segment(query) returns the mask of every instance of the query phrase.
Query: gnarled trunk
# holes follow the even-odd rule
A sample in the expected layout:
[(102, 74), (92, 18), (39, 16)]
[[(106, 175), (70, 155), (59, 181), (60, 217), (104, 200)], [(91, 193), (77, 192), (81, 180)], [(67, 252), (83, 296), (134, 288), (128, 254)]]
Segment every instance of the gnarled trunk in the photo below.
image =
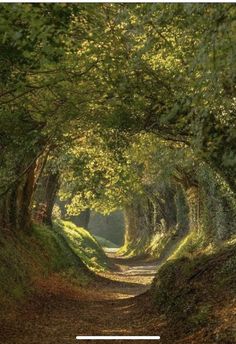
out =
[(47, 175), (42, 177), (40, 181), (39, 180), (39, 185), (37, 189), (37, 193), (36, 198), (37, 204), (34, 217), (37, 222), (40, 222), (50, 226), (52, 225), (52, 213), (56, 198), (56, 196), (59, 186), (59, 173), (57, 172), (51, 172)]
[(30, 167), (24, 175), (16, 182), (9, 189), (2, 197), (1, 201), (0, 212), (0, 226), (12, 230), (19, 229), (27, 231), (31, 228), (31, 212), (32, 200), (34, 191), (35, 179), (35, 173), (36, 163), (32, 163)]
[(199, 186), (191, 186), (193, 187), (187, 189), (186, 193), (189, 211), (188, 214), (189, 221), (189, 225), (190, 229), (195, 229), (199, 231), (201, 227), (202, 223), (202, 207), (201, 202), (200, 191)]
[(175, 195), (176, 191), (175, 188), (167, 185), (158, 185), (158, 187), (153, 186), (153, 190), (149, 187), (145, 195), (141, 198), (135, 200), (130, 206), (125, 209), (125, 221), (126, 225), (125, 230), (125, 247), (135, 250), (139, 250), (139, 251), (148, 246), (154, 236), (158, 233), (162, 234), (167, 232), (171, 229), (175, 228), (176, 224), (176, 210)]
[(149, 238), (149, 232), (151, 228), (148, 225), (148, 215), (144, 210), (139, 202), (137, 202), (125, 208), (125, 246), (133, 250), (140, 250), (146, 245)]

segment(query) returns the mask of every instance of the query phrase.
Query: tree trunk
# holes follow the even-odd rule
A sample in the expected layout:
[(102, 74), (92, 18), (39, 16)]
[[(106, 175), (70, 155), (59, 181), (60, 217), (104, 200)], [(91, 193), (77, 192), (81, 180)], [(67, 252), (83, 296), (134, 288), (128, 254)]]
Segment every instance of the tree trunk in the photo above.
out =
[(189, 211), (189, 224), (190, 230), (195, 229), (199, 231), (201, 227), (201, 212), (202, 208), (201, 204), (200, 193), (199, 187), (193, 186), (186, 191), (187, 198)]
[(150, 214), (148, 210), (147, 204), (143, 205), (146, 200), (141, 203), (138, 200), (131, 205), (125, 208), (125, 246), (128, 250), (130, 249), (138, 254), (141, 253), (148, 243), (150, 239), (152, 229), (152, 218), (150, 218)]
[(125, 213), (125, 247), (133, 249), (135, 246), (139, 250), (148, 245), (157, 232), (162, 233), (167, 233), (172, 228), (176, 227), (177, 217), (175, 198), (176, 189), (171, 186), (165, 184), (146, 188), (146, 193), (143, 197), (136, 200), (133, 204), (126, 208)]
[(4, 228), (13, 230), (18, 229), (22, 230), (29, 231), (31, 224), (31, 214), (32, 198), (34, 190), (35, 180), (35, 171), (36, 163), (33, 163), (28, 170), (22, 177), (22, 178), (13, 185), (12, 186), (1, 199), (1, 206), (0, 225)]
[(29, 230), (31, 226), (31, 210), (35, 181), (35, 170), (36, 164), (34, 163), (27, 174), (24, 179), (24, 183), (18, 189), (18, 198), (17, 196), (18, 202), (18, 213), (17, 215), (18, 223), (16, 224), (18, 228), (22, 228), (26, 230)]
[(53, 173), (52, 172), (47, 175), (41, 178), (41, 181), (39, 181), (39, 185), (37, 191), (37, 195), (36, 199), (37, 203), (35, 214), (35, 220), (39, 222), (43, 223), (47, 225), (52, 226), (52, 213), (56, 198), (57, 190), (58, 192), (59, 182), (59, 172)]

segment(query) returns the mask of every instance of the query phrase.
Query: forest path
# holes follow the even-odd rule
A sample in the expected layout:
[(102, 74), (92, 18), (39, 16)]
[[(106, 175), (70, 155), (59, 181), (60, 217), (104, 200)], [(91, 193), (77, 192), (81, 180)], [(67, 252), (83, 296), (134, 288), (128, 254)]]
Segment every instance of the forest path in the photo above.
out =
[[(50, 344), (91, 343), (105, 343), (105, 341), (79, 341), (74, 338), (80, 335), (159, 335), (159, 328), (162, 324), (153, 310), (148, 295), (143, 293), (148, 289), (157, 269), (156, 264), (147, 261), (127, 259), (116, 257), (115, 251), (109, 251), (108, 255), (114, 264), (114, 269), (110, 272), (103, 273), (97, 279), (96, 283), (86, 288), (73, 287), (58, 275), (39, 283), (37, 293), (28, 304), (20, 309), (15, 317), (7, 318), (2, 326), (4, 344)], [(119, 340), (115, 343), (127, 343), (127, 341)], [(147, 343), (147, 341), (138, 341), (141, 343)]]

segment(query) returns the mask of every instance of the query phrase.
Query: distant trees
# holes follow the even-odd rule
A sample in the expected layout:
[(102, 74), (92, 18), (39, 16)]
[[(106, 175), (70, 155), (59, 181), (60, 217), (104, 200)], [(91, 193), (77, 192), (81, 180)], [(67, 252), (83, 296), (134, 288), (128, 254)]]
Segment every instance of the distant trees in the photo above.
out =
[(122, 246), (124, 242), (124, 216), (123, 211), (117, 211), (113, 212), (108, 215), (103, 215), (95, 212), (91, 212), (90, 220), (89, 225), (89, 231), (96, 236), (98, 236), (106, 239), (110, 241), (118, 246)]
[(185, 146), (160, 140), (154, 134), (139, 135), (130, 150), (129, 154), (133, 164), (133, 168), (138, 165), (138, 173), (142, 189), (138, 195), (134, 196), (133, 200), (126, 208), (126, 233), (124, 251), (138, 254), (148, 252), (155, 237), (168, 237), (171, 232), (180, 237), (188, 231), (195, 231), (209, 242), (216, 244), (220, 240), (228, 238), (236, 232), (236, 208), (235, 195), (220, 174), (216, 173), (208, 164), (195, 157), (192, 150)]

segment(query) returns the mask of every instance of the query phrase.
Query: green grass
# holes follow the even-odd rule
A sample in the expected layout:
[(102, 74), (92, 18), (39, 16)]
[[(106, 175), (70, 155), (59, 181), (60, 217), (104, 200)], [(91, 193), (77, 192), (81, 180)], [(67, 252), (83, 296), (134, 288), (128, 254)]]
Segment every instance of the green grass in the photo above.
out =
[(196, 255), (199, 251), (201, 254), (204, 250), (205, 254), (207, 252), (210, 252), (209, 253), (213, 251), (213, 247), (210, 241), (208, 241), (206, 236), (203, 231), (191, 230), (191, 231), (187, 233), (187, 235), (183, 237), (183, 239), (179, 241), (179, 242), (175, 248), (174, 252), (172, 252), (171, 256), (168, 258), (169, 260), (176, 259), (186, 256), (189, 257)]
[(152, 238), (149, 245), (146, 250), (149, 255), (155, 258), (161, 258), (163, 255), (165, 251), (169, 244), (171, 246), (173, 240), (177, 234), (176, 231), (176, 229), (171, 229), (166, 233), (156, 233)]
[(107, 257), (100, 244), (95, 237), (91, 235), (88, 231), (82, 228), (77, 226), (71, 222), (67, 221), (59, 221), (55, 223), (54, 228), (57, 233), (61, 234), (71, 249), (84, 263), (89, 269), (96, 271), (103, 271), (109, 268), (109, 265)]
[(36, 279), (46, 278), (55, 273), (59, 274), (74, 283), (81, 285), (87, 285), (93, 278), (93, 273), (88, 270), (105, 270), (108, 266), (107, 259), (102, 248), (95, 238), (85, 230), (77, 227), (73, 224), (69, 222), (59, 222), (55, 224), (53, 229), (42, 225), (34, 225), (31, 234), (27, 235), (22, 233), (1, 232), (0, 241), (0, 293), (1, 313), (7, 307), (17, 301), (18, 303), (22, 301), (34, 291)]
[(171, 244), (172, 239), (174, 238), (176, 234), (176, 230), (175, 229), (171, 229), (166, 233), (156, 233), (150, 238), (144, 237), (134, 241), (135, 242), (127, 242), (120, 248), (119, 253), (125, 255), (126, 257), (141, 256), (148, 256), (154, 258), (159, 258), (162, 256), (166, 249), (168, 244)]
[(118, 253), (128, 258), (129, 257), (133, 257), (142, 256), (146, 254), (146, 250), (148, 246), (148, 242), (146, 237), (144, 237), (142, 238), (133, 242), (128, 242), (126, 241), (124, 245), (119, 249)]
[[(236, 278), (236, 240), (232, 239), (224, 242), (218, 247), (212, 246), (204, 235), (195, 231), (191, 231), (177, 246), (174, 252), (160, 268), (152, 284), (151, 291), (154, 303), (159, 312), (163, 313), (167, 318), (169, 327), (181, 327), (183, 333), (190, 333), (199, 328), (207, 327), (211, 320), (214, 328), (214, 319), (215, 307), (225, 307), (229, 301), (234, 299), (236, 296), (235, 282)], [(221, 304), (214, 301), (221, 300)]]
[(112, 242), (100, 236), (95, 235), (96, 240), (99, 242), (102, 247), (113, 248), (117, 248), (118, 246)]

